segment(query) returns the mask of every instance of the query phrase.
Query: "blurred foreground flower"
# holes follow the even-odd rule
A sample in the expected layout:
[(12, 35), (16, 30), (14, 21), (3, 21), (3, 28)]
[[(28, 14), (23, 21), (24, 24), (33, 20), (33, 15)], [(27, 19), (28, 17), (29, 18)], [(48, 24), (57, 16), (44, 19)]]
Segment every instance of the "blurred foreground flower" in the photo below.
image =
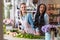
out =
[[(54, 36), (57, 29), (55, 25), (49, 25), (51, 24), (42, 26), (42, 29), (41, 29), (44, 33), (45, 31), (45, 40), (54, 40)], [(49, 36), (49, 37), (48, 38), (48, 36)]]
[(4, 24), (9, 25), (9, 24), (12, 25), (14, 24), (14, 21), (11, 19), (7, 19), (9, 18), (3, 20), (3, 22)]
[(56, 26), (54, 25), (49, 25), (51, 24), (42, 26), (42, 29), (40, 29), (44, 32), (50, 32), (52, 30), (56, 30)]

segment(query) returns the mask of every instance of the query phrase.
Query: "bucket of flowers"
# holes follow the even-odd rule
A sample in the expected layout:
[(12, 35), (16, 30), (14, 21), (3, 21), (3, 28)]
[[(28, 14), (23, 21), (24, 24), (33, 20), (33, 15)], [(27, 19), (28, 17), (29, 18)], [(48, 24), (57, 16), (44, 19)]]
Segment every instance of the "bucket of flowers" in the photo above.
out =
[(5, 33), (9, 34), (9, 31), (13, 29), (14, 21), (11, 19), (7, 18), (3, 20), (3, 24), (6, 26), (6, 30), (7, 32)]
[(49, 25), (51, 24), (42, 26), (42, 29), (41, 29), (45, 34), (45, 40), (54, 40), (54, 35), (57, 29), (58, 28), (54, 25)]
[(6, 25), (14, 25), (14, 21), (11, 19), (7, 18), (3, 20), (3, 23)]

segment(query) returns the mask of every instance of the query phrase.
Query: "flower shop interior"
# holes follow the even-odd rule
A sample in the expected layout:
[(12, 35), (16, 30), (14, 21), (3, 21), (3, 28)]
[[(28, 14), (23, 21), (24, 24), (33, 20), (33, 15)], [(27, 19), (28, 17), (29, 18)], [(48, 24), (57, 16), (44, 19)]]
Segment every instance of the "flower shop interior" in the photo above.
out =
[[(36, 35), (26, 33), (22, 33), (24, 32), (19, 29), (22, 29), (18, 26), (20, 26), (19, 22), (19, 18), (18, 15), (19, 17), (20, 5), (22, 3), (26, 3), (27, 7), (27, 13), (32, 13), (32, 18), (34, 22), (35, 20), (35, 14), (37, 10), (38, 5), (42, 3), (46, 5), (47, 8), (46, 13), (47, 13), (49, 9), (51, 14), (52, 13), (54, 15), (49, 16), (49, 23), (52, 25), (46, 25), (49, 26), (53, 25), (53, 27), (50, 31), (51, 35), (50, 33), (51, 36), (49, 36), (49, 33), (48, 35), (49, 37), (53, 36), (55, 37), (50, 38), (50, 39), (57, 40), (59, 39), (60, 40), (59, 37), (60, 39), (60, 0), (2, 0), (4, 1), (1, 0), (0, 2), (1, 6), (0, 4), (0, 17), (1, 15), (0, 20), (1, 18), (0, 22), (0, 26), (3, 26), (1, 27), (0, 28), (0, 36), (1, 34), (0, 38), (1, 36), (0, 40), (4, 40), (2, 39), (7, 37), (5, 36), (8, 35), (18, 38), (27, 38), (29, 39), (27, 40), (32, 39), (30, 40), (35, 39), (41, 39), (45, 40), (43, 39), (48, 40), (49, 39), (45, 34), (44, 36)], [(56, 30), (56, 35), (54, 35), (55, 30), (54, 32), (55, 29), (54, 28), (56, 28), (57, 32)], [(44, 27), (46, 27), (42, 29), (44, 29), (47, 27), (43, 26)], [(2, 3), (3, 4), (1, 4), (1, 3)], [(49, 13), (48, 12), (48, 14), (49, 14)], [(57, 27), (54, 27), (55, 26)], [(48, 29), (49, 29), (49, 28), (48, 27)], [(51, 32), (51, 30), (52, 30), (52, 31)], [(47, 34), (47, 33), (46, 32), (46, 34)], [(22, 40), (23, 40), (24, 39), (22, 39)]]

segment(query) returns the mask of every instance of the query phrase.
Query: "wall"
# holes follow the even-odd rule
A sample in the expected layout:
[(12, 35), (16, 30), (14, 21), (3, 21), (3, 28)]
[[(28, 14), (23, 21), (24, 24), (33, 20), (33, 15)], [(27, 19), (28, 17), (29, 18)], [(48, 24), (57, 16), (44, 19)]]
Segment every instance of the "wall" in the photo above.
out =
[(3, 18), (2, 19), (3, 13), (3, 9), (2, 11), (3, 7), (3, 0), (0, 0), (0, 40), (3, 40), (3, 26), (2, 22)]
[(38, 0), (38, 4), (42, 3), (49, 4), (60, 4), (60, 0)]

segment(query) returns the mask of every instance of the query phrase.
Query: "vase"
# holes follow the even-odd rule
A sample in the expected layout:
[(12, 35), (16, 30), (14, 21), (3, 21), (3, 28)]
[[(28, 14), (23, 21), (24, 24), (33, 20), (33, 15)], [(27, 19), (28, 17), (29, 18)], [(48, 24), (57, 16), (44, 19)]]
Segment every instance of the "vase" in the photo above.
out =
[(12, 30), (13, 28), (13, 26), (7, 25), (6, 26), (6, 30)]
[(45, 40), (51, 40), (51, 34), (49, 32), (45, 32)]
[(55, 37), (54, 31), (51, 31), (51, 40), (55, 40), (54, 35)]

